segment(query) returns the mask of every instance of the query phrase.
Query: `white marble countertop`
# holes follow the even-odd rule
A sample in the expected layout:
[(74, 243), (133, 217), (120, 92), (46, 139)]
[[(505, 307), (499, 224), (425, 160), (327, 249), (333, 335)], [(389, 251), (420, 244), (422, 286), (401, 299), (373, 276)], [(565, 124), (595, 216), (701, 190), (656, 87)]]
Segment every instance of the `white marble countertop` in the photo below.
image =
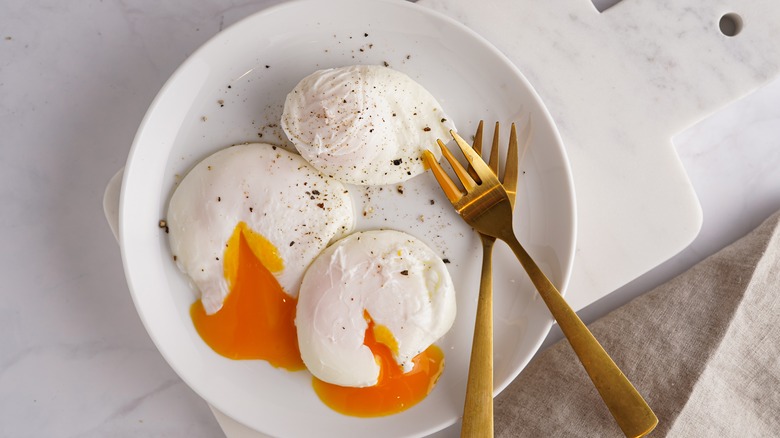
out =
[[(136, 129), (152, 99), (169, 75), (191, 52), (224, 27), (253, 12), (280, 1), (191, 3), (187, 2), (113, 1), (58, 2), (51, 0), (9, 0), (0, 5), (0, 196), (0, 229), (3, 245), (0, 267), (3, 295), (0, 305), (0, 436), (61, 436), (65, 437), (144, 436), (220, 437), (220, 428), (206, 405), (170, 369), (152, 343), (137, 316), (125, 282), (118, 248), (102, 214), (102, 193), (109, 179), (123, 165)], [(699, 236), (683, 252), (580, 312), (587, 323), (679, 273), (751, 230), (780, 206), (780, 78), (679, 134), (673, 141), (701, 203), (704, 222)], [(561, 337), (553, 330), (545, 344)]]

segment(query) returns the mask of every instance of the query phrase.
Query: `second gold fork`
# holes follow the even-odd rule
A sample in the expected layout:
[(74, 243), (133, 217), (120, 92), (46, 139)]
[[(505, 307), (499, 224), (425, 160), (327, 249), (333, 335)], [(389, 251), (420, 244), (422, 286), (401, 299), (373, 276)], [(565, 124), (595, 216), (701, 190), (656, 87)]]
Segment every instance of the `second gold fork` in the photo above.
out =
[[(492, 258), (493, 249), (496, 238), (479, 232), (483, 249), (483, 253), (479, 292), (468, 377), (461, 432), (461, 437), (492, 436), (494, 427), (493, 416), (493, 325)], [(502, 181), (507, 192), (510, 203), (514, 207), (518, 174), (518, 144), (515, 123), (511, 127), (510, 139)], [(499, 175), (499, 122), (495, 126), (489, 161), (489, 166), (495, 174)], [(473, 148), (478, 154), (482, 154), (483, 121), (480, 121), (474, 139)], [(468, 171), (475, 180), (480, 179), (474, 170), (470, 165)], [(527, 134), (523, 142), (523, 150), (527, 144)], [(526, 134), (530, 130), (526, 128)]]
[[(505, 241), (513, 251), (576, 354), (615, 420), (626, 435), (632, 437), (644, 436), (656, 427), (658, 420), (651, 408), (599, 343), (517, 239), (513, 231), (512, 210), (507, 191), (490, 168), (472, 148), (452, 130), (451, 134), (479, 178), (478, 184), (448, 151), (445, 155), (465, 189), (465, 193), (448, 177), (439, 164), (428, 151), (423, 153), (423, 157), (458, 214), (477, 231)], [(448, 148), (442, 141), (437, 141), (443, 152)]]

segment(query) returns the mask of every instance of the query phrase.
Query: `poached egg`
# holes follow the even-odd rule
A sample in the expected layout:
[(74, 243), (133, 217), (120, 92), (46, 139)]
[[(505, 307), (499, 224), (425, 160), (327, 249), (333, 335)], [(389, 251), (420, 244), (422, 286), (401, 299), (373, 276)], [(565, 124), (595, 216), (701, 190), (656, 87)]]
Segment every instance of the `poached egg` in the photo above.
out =
[(196, 329), (207, 344), (218, 353), (234, 359), (264, 359), (273, 365), (291, 369), (302, 369), (293, 319), (299, 287), (306, 268), (331, 240), (352, 230), (354, 219), (352, 201), (345, 187), (339, 182), (323, 176), (298, 155), (269, 144), (244, 144), (221, 150), (201, 161), (182, 180), (171, 198), (167, 215), (170, 245), (176, 264), (191, 280), (201, 299), (193, 304), (190, 312)]
[(356, 65), (317, 71), (301, 80), (287, 96), (281, 121), (281, 127), (304, 159), (323, 173), (346, 183), (361, 185), (382, 185), (399, 183), (425, 172), (420, 158), (422, 151), (428, 149), (439, 159), (440, 151), (435, 147), (437, 138), (445, 138), (454, 126), (437, 101), (425, 88), (405, 74), (387, 67), (371, 65)]
[(454, 286), (442, 259), (420, 240), (403, 232), (388, 230), (356, 232), (332, 244), (311, 264), (302, 282), (297, 308), (296, 325), (301, 356), (308, 369), (318, 379), (331, 384), (350, 387), (367, 387), (377, 385), (380, 378), (380, 363), (367, 340), (372, 337), (374, 343), (384, 345), (392, 355), (391, 365), (407, 374), (415, 368), (414, 360), (450, 329), (456, 315), (456, 303)]

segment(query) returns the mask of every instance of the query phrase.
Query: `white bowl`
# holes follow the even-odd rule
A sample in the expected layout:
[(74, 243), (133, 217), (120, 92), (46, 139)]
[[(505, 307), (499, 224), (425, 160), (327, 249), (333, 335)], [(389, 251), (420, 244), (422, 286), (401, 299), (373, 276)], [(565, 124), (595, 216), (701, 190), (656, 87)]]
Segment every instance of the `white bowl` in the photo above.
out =
[[(533, 137), (522, 165), (515, 226), (521, 240), (559, 289), (564, 290), (571, 272), (575, 243), (575, 210), (572, 180), (565, 152), (551, 118), (528, 82), (504, 56), (478, 35), (448, 18), (409, 2), (372, 0), (300, 1), (288, 3), (260, 12), (221, 32), (199, 49), (173, 74), (152, 103), (137, 133), (124, 173), (119, 214), (120, 240), (126, 276), (141, 320), (161, 353), (180, 377), (212, 406), (251, 428), (274, 436), (354, 436), (393, 437), (427, 435), (457, 422), (462, 410), (478, 286), (481, 250), (478, 237), (455, 213), (429, 173), (398, 186), (352, 190), (359, 213), (358, 229), (393, 228), (414, 234), (451, 261), (449, 267), (458, 291), (458, 315), (451, 331), (437, 343), (446, 354), (446, 370), (427, 399), (403, 413), (368, 420), (341, 415), (324, 406), (312, 391), (309, 373), (278, 370), (262, 361), (233, 361), (217, 355), (198, 337), (188, 313), (195, 296), (185, 277), (174, 266), (165, 233), (158, 227), (177, 179), (207, 154), (236, 143), (261, 141), (289, 145), (278, 127), (284, 96), (303, 77), (317, 69), (354, 64), (387, 64), (413, 77), (435, 95), (463, 135), (472, 134), (479, 119), (485, 119), (492, 133), (492, 123), (532, 119)], [(547, 334), (553, 320), (509, 250), (500, 243), (495, 254), (495, 382), (497, 394), (523, 369)]]

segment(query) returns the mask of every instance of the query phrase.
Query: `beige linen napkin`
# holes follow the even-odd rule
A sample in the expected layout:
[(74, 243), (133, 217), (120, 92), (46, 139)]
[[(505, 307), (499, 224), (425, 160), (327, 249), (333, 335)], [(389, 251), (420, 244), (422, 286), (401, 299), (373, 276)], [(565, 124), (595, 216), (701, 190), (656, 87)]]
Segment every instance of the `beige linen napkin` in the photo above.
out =
[[(779, 211), (749, 234), (676, 278), (603, 317), (590, 326), (593, 333), (646, 399), (659, 418), (659, 424), (651, 436), (698, 437), (767, 437), (780, 435), (780, 275), (780, 215)], [(495, 401), (496, 437), (623, 436), (565, 339), (540, 354)]]

